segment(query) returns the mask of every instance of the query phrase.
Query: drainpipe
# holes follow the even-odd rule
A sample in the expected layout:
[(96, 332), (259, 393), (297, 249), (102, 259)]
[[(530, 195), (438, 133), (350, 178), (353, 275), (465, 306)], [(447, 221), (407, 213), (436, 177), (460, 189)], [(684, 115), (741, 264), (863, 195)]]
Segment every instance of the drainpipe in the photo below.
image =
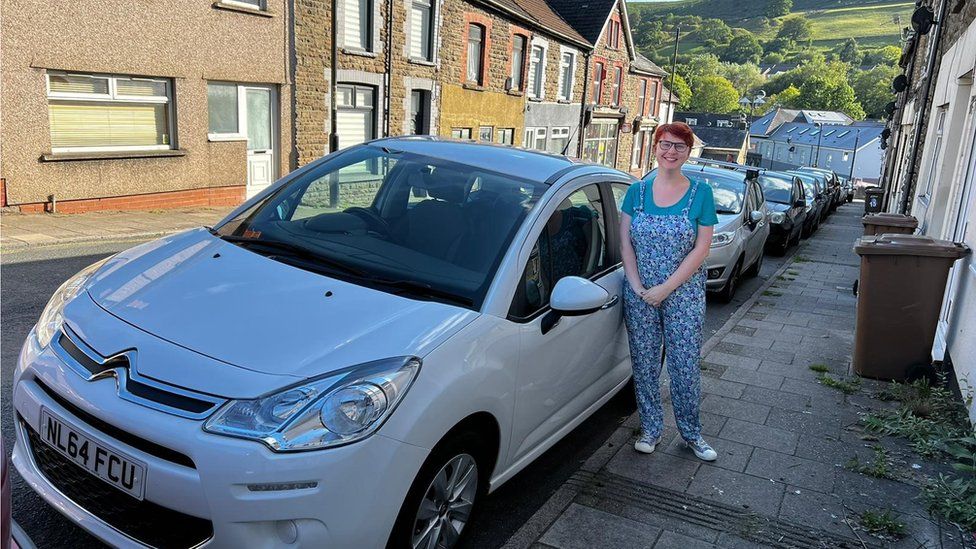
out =
[(390, 115), (392, 103), (392, 80), (393, 30), (393, 0), (387, 0), (386, 4), (387, 18), (387, 44), (385, 62), (385, 70), (384, 79), (385, 85), (384, 112), (384, 137), (390, 137)]
[(585, 55), (584, 78), (584, 87), (582, 97), (580, 119), (579, 128), (577, 157), (581, 159), (584, 148), (583, 141), (585, 137), (585, 121), (586, 109), (588, 102), (588, 92), (590, 88), (589, 71), (591, 62), (592, 50)]
[(922, 101), (919, 107), (919, 120), (914, 131), (912, 155), (908, 169), (908, 176), (903, 187), (903, 195), (899, 212), (906, 215), (909, 211), (910, 196), (916, 186), (913, 181), (917, 174), (918, 145), (921, 138), (923, 128), (926, 123), (926, 110), (929, 106), (930, 97), (933, 80), (933, 73), (945, 25), (946, 10), (949, 0), (942, 0), (940, 11), (936, 25), (937, 25), (926, 69), (926, 82)]
[(332, 0), (331, 5), (331, 47), (330, 90), (330, 124), (329, 151), (334, 152), (338, 150), (337, 119), (337, 111), (336, 107), (337, 95), (337, 83), (338, 45), (337, 18), (338, 0)]

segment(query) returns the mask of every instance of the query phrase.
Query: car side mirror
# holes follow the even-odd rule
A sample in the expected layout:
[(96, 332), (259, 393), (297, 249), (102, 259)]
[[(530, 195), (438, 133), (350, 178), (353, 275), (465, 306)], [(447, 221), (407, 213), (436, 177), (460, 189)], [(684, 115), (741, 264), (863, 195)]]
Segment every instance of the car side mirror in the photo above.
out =
[(750, 213), (749, 221), (750, 220), (751, 225), (755, 225), (759, 223), (763, 220), (763, 215), (761, 211), (755, 210)]
[(574, 276), (568, 276), (560, 279), (554, 288), (550, 298), (550, 308), (564, 316), (580, 316), (590, 314), (599, 310), (607, 305), (610, 297), (609, 292), (601, 286), (585, 278)]

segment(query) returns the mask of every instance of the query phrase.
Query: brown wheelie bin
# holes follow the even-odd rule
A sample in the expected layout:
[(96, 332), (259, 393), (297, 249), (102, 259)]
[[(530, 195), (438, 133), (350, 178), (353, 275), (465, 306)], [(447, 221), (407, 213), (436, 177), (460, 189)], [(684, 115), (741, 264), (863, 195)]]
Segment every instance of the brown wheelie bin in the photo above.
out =
[(867, 214), (862, 217), (862, 223), (864, 227), (864, 235), (895, 234), (913, 234), (918, 225), (918, 221), (915, 217), (908, 215), (893, 213), (876, 213), (874, 214)]
[(927, 368), (931, 361), (931, 352), (949, 271), (955, 261), (968, 253), (970, 249), (964, 244), (934, 239), (924, 235), (884, 234), (861, 237), (853, 248), (861, 257), (857, 304), (853, 368), (858, 375), (879, 379), (905, 380), (917, 368)]

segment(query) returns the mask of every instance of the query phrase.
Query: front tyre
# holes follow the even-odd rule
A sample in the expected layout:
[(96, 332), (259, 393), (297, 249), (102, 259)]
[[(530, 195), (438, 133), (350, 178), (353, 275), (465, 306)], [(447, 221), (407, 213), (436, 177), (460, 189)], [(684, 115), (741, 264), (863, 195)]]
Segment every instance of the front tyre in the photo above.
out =
[(401, 509), (387, 545), (388, 549), (449, 549), (456, 546), (463, 535), (478, 502), (487, 490), (487, 471), (484, 466), (485, 447), (473, 433), (462, 433), (439, 444), (424, 463), (413, 483)]

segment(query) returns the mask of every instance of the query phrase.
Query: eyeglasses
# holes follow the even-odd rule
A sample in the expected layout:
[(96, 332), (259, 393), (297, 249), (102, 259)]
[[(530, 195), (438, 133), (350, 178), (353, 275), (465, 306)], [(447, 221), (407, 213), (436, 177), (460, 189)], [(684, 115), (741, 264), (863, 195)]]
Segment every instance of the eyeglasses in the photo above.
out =
[(676, 152), (683, 153), (688, 149), (688, 145), (682, 142), (675, 142), (662, 140), (658, 142), (658, 144), (662, 151), (667, 151), (672, 149), (672, 146)]

